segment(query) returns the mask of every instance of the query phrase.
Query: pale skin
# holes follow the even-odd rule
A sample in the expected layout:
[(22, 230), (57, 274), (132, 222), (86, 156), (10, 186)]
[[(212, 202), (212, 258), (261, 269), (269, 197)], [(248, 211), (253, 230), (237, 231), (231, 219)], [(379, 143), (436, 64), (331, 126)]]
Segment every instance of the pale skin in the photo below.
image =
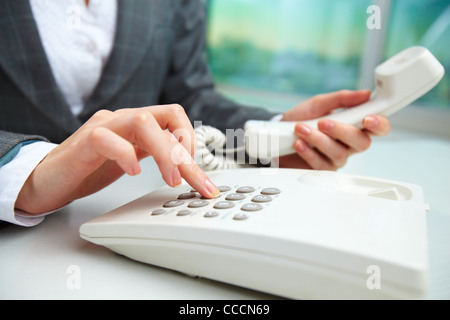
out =
[[(336, 170), (344, 166), (351, 155), (365, 151), (371, 146), (371, 136), (385, 136), (389, 134), (391, 126), (387, 118), (377, 115), (369, 115), (363, 119), (363, 130), (353, 126), (325, 119), (318, 123), (318, 131), (300, 123), (296, 125), (295, 132), (299, 139), (293, 144), (297, 154), (280, 158), (280, 166), (324, 170)], [(336, 109), (354, 107), (370, 99), (371, 91), (367, 90), (353, 91), (344, 90), (325, 94), (317, 95), (286, 112), (281, 121), (301, 121), (324, 116)]]
[[(141, 171), (139, 161), (149, 156), (153, 157), (165, 182), (173, 188), (181, 183), (183, 178), (206, 198), (214, 198), (221, 192), (193, 160), (196, 144), (194, 132), (190, 122), (182, 107), (178, 105), (165, 105), (140, 108), (122, 109), (114, 112), (103, 110), (98, 112), (76, 132), (47, 155), (33, 171), (19, 193), (15, 207), (31, 214), (39, 214), (55, 210), (75, 200), (97, 192), (115, 181), (125, 173), (131, 176), (138, 175)], [(345, 165), (350, 155), (367, 150), (371, 143), (371, 136), (385, 136), (391, 131), (390, 122), (384, 117), (375, 115), (368, 116), (363, 121), (364, 130), (353, 126), (324, 119), (318, 123), (318, 129), (310, 128), (300, 122), (326, 115), (336, 109), (356, 106), (370, 99), (370, 90), (352, 91), (344, 90), (316, 96), (285, 112), (281, 121), (299, 121), (294, 130), (299, 139), (293, 144), (297, 153), (279, 159), (280, 166), (285, 167), (328, 170), (336, 170)], [(87, 7), (90, 0), (85, 0)]]
[[(216, 197), (220, 192), (215, 185), (193, 160), (196, 142), (192, 126), (182, 107), (178, 105), (165, 105), (140, 108), (122, 109), (114, 112), (103, 110), (98, 112), (75, 133), (49, 153), (46, 157), (34, 170), (25, 183), (14, 206), (31, 214), (38, 214), (55, 210), (75, 200), (97, 192), (112, 183), (124, 174), (132, 176), (139, 174), (141, 170), (139, 161), (146, 157), (153, 156), (165, 182), (174, 187), (182, 182), (182, 178), (206, 198)], [(366, 117), (363, 122), (364, 126), (363, 131), (351, 125), (325, 120), (319, 122), (318, 129), (305, 128), (301, 121), (329, 114), (334, 109), (359, 105), (369, 99), (371, 91), (348, 91), (344, 90), (316, 96), (298, 105), (284, 114), (282, 121), (298, 121), (295, 131), (299, 138), (294, 144), (297, 154), (279, 158), (281, 167), (335, 170), (343, 166), (351, 155), (368, 149), (371, 143), (371, 136), (384, 136), (390, 132), (390, 122), (384, 117), (375, 115)]]

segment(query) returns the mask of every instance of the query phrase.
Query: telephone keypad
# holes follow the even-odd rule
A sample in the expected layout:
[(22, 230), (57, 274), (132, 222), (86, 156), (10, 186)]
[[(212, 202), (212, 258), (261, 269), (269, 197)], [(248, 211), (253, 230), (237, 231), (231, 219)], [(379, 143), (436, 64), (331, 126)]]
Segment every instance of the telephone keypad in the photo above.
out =
[(221, 193), (216, 199), (207, 199), (202, 197), (195, 189), (191, 189), (186, 192), (180, 193), (175, 199), (167, 201), (162, 205), (162, 208), (157, 208), (150, 213), (151, 216), (161, 216), (174, 214), (179, 217), (185, 217), (194, 216), (200, 211), (201, 217), (206, 218), (216, 218), (221, 217), (225, 218), (228, 216), (234, 220), (241, 221), (251, 218), (252, 214), (258, 214), (257, 212), (262, 211), (281, 193), (280, 189), (273, 187), (258, 188), (251, 186), (217, 186)]

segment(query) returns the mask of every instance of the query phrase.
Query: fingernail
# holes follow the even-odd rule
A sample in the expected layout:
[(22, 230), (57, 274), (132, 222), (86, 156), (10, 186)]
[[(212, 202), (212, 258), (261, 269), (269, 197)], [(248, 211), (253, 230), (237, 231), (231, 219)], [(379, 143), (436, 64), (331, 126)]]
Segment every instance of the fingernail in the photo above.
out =
[(306, 146), (305, 142), (301, 140), (297, 140), (294, 145), (294, 147), (296, 150), (296, 151), (301, 153), (305, 151), (306, 151), (307, 146)]
[(207, 190), (211, 197), (215, 197), (219, 195), (220, 193), (219, 189), (213, 184), (209, 178), (208, 177), (205, 181), (205, 185)]
[(126, 171), (127, 174), (131, 176), (134, 176), (140, 174), (141, 170), (140, 165), (138, 161), (136, 161), (132, 166), (132, 167), (127, 170)]
[(332, 130), (332, 129), (334, 126), (334, 122), (330, 120), (324, 120), (320, 122), (320, 129), (323, 131), (328, 131)]
[(296, 133), (306, 136), (310, 134), (311, 133), (311, 129), (306, 125), (302, 124), (300, 124), (296, 126)]
[(177, 186), (181, 184), (182, 183), (180, 171), (179, 171), (178, 167), (175, 167), (172, 173), (172, 182), (174, 186)]
[(138, 161), (137, 160), (132, 169), (132, 171), (133, 175), (137, 175), (141, 173), (141, 169), (140, 165)]
[(364, 118), (364, 122), (363, 123), (364, 127), (369, 128), (373, 128), (377, 126), (378, 124), (378, 119), (372, 116), (368, 116)]

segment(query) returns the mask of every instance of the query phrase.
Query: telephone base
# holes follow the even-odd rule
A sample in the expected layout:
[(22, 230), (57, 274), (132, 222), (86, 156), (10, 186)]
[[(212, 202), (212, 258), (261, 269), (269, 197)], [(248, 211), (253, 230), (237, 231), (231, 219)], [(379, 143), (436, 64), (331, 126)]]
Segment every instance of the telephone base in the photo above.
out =
[(135, 260), (193, 275), (292, 299), (420, 299), (426, 296), (428, 284), (428, 263), (426, 215), (422, 189), (418, 186), (404, 183), (344, 174), (335, 172), (270, 168), (253, 168), (211, 172), (210, 177), (222, 190), (221, 197), (210, 200), (203, 199), (187, 185), (174, 188), (164, 187), (82, 225), (79, 232), (82, 238)]

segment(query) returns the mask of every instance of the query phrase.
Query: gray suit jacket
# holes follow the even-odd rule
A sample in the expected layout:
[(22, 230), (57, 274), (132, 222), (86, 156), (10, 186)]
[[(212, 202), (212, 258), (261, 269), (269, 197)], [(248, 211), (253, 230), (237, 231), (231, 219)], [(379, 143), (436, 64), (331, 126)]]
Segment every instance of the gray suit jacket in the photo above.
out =
[(247, 119), (268, 119), (274, 115), (260, 108), (242, 107), (224, 98), (216, 92), (206, 63), (204, 47), (205, 31), (205, 10), (201, 0), (120, 0), (116, 38), (112, 53), (97, 87), (79, 117), (73, 116), (55, 81), (42, 45), (28, 0), (1, 0), (0, 5), (0, 156), (15, 144), (29, 137), (24, 135), (40, 135), (55, 143), (61, 142), (76, 130), (99, 109), (113, 110), (126, 107), (138, 107), (158, 104), (177, 103), (184, 107), (191, 121), (200, 120), (204, 123), (221, 129), (242, 127)]

